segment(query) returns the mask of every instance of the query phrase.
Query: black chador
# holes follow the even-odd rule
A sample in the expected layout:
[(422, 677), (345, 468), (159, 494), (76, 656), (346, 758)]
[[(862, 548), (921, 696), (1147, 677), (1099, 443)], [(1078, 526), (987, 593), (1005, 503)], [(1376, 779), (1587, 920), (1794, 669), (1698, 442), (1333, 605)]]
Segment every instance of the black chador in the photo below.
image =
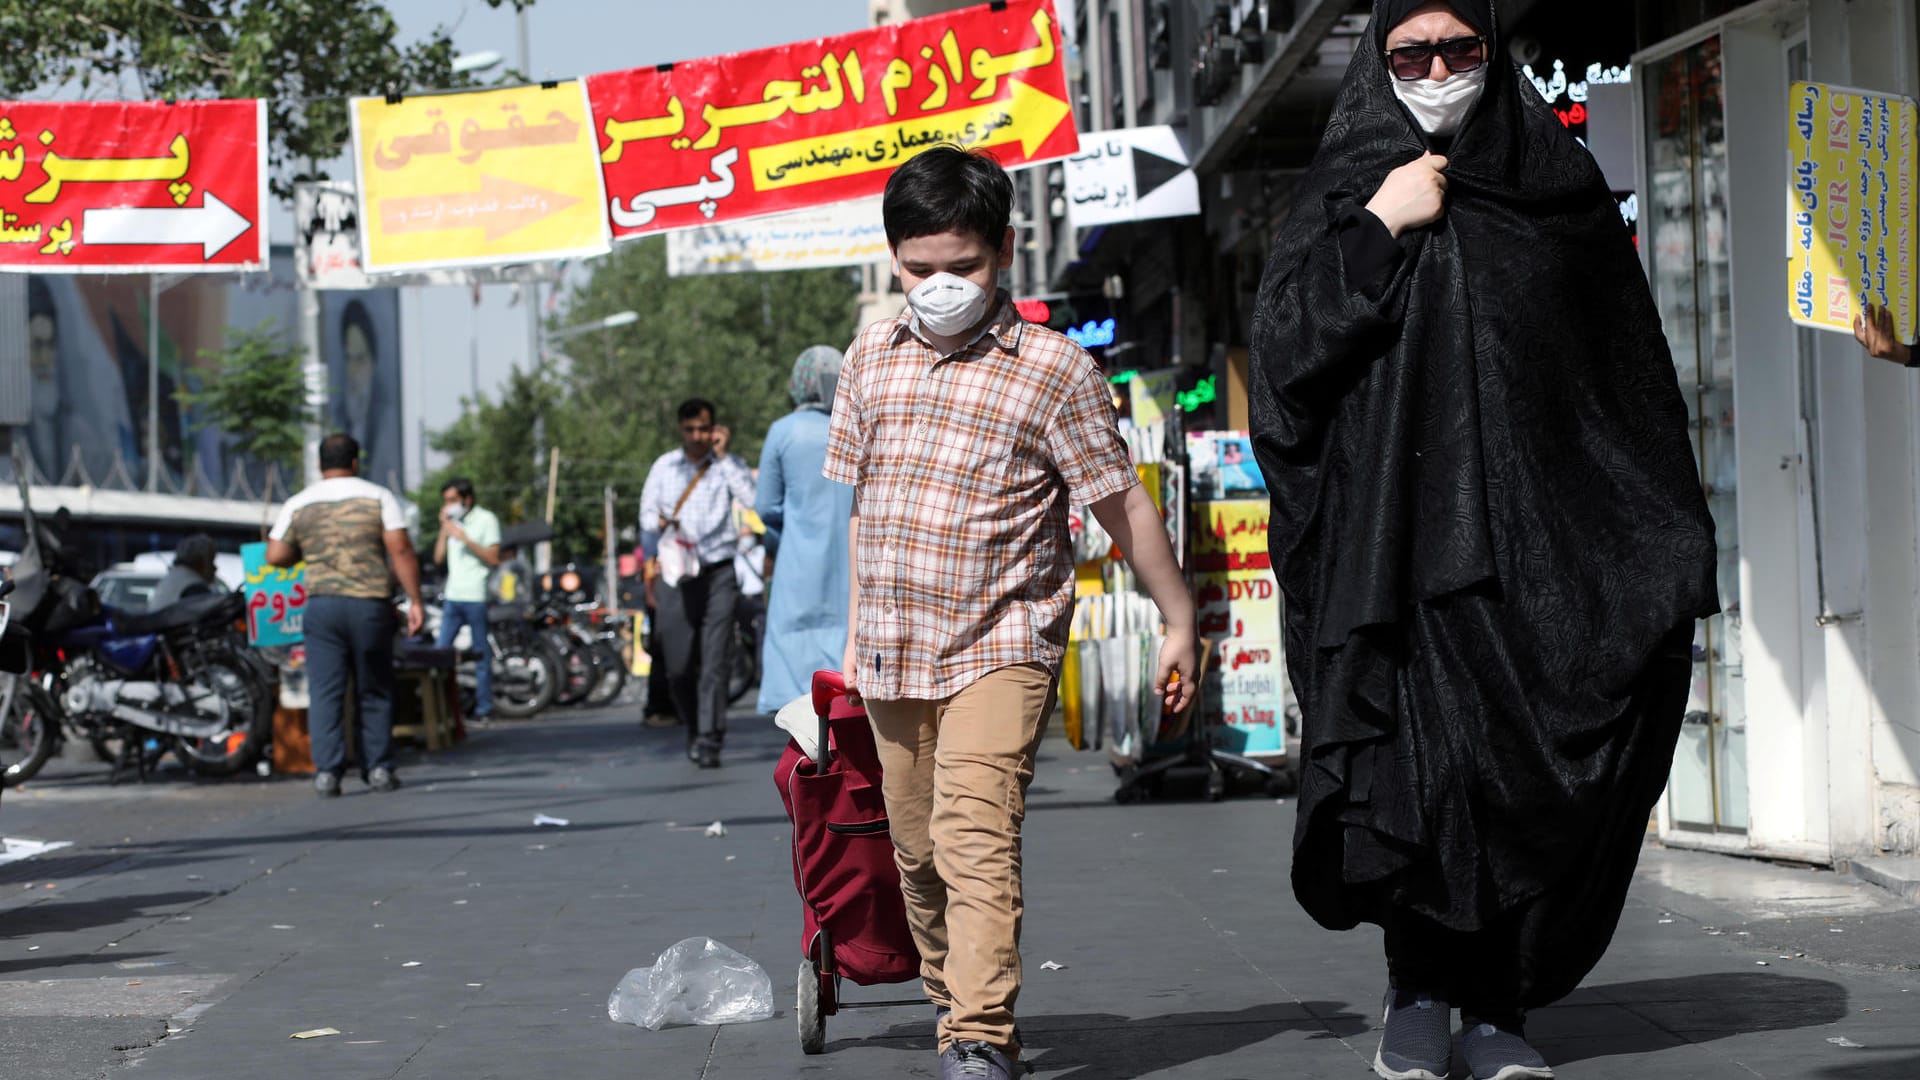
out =
[[(1272, 492), (1271, 553), (1285, 595), (1287, 660), (1305, 719), (1293, 882), (1299, 901), (1329, 929), (1371, 922), (1387, 928), (1390, 966), (1451, 999), (1530, 1009), (1567, 994), (1603, 955), (1617, 922), (1651, 809), (1666, 781), (1688, 692), (1694, 621), (1716, 611), (1715, 536), (1688, 441), (1688, 417), (1647, 281), (1599, 167), (1493, 42), (1483, 92), (1451, 139), (1432, 142), (1397, 96), (1383, 54), (1386, 34), (1418, 0), (1378, 0), (1375, 48), (1360, 48), (1264, 274), (1253, 329), (1253, 443)], [(1433, 149), (1448, 156), (1445, 212), (1437, 223), (1393, 237), (1362, 209), (1390, 172)], [(1453, 6), (1491, 30), (1489, 3)]]

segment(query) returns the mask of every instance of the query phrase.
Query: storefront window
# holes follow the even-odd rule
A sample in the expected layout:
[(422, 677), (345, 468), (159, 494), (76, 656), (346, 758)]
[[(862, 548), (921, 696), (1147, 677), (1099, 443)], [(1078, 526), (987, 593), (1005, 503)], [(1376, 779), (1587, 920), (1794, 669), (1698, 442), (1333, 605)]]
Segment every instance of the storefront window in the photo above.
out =
[(1648, 189), (1644, 194), (1642, 234), (1649, 247), (1651, 280), (1689, 410), (1698, 464), (1719, 537), (1719, 588), (1723, 613), (1700, 624), (1695, 637), (1695, 677), (1669, 791), (1671, 819), (1679, 828), (1739, 832), (1747, 827), (1746, 731), (1742, 663), (1731, 304), (1731, 270), (1728, 239), (1728, 165), (1720, 42), (1717, 37), (1644, 66)]

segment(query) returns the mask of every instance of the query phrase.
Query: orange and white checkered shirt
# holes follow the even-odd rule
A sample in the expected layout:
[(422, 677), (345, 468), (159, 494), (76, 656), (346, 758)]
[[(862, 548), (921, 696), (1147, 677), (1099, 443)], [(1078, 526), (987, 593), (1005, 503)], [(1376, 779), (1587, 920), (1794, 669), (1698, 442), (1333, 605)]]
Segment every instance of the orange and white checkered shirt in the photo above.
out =
[(823, 475), (857, 487), (860, 519), (856, 564), (861, 594), (856, 630), (859, 653), (856, 678), (864, 694), (879, 700), (944, 699), (997, 669), (1036, 662), (1056, 671), (1066, 645), (1075, 587), (1067, 511), (1124, 492), (1139, 479), (1117, 427), (1107, 380), (1087, 352), (1056, 331), (1024, 322), (1003, 290), (988, 328), (962, 349), (943, 359), (918, 333), (910, 313), (864, 328), (849, 350), (839, 379)]

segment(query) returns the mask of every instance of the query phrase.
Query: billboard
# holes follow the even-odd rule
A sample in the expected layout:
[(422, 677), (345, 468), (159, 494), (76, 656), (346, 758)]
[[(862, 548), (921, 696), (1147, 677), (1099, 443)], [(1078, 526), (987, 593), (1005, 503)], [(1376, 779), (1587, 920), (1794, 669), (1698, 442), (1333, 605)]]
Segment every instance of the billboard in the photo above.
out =
[[(27, 353), (31, 406), (27, 437), (34, 461), (47, 479), (133, 490), (146, 475), (149, 368), (148, 344), (149, 292), (144, 276), (33, 275), (27, 279)], [(158, 302), (160, 454), (168, 490), (183, 488), (192, 477), (196, 493), (225, 492), (244, 468), (255, 491), (264, 483), (264, 471), (226, 453), (224, 434), (176, 401), (177, 390), (201, 388), (218, 364), (207, 353), (221, 349), (230, 331), (268, 325), (289, 341), (297, 340), (298, 296), (290, 249), (275, 249), (267, 273), (192, 277), (162, 290)], [(383, 485), (402, 471), (398, 292), (388, 288), (355, 293), (322, 293), (322, 349), (329, 371), (330, 422), (353, 432), (371, 452), (364, 474)]]

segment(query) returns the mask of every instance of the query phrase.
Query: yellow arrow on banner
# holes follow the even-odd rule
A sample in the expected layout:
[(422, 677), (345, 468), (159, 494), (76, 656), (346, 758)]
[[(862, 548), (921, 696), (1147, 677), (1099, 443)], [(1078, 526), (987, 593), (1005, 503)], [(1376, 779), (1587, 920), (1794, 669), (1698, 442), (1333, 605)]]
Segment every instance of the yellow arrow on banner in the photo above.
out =
[(754, 190), (765, 191), (890, 169), (924, 149), (944, 142), (971, 148), (1020, 143), (1024, 155), (1030, 158), (1071, 114), (1069, 102), (1014, 80), (1010, 98), (964, 109), (747, 150)]

